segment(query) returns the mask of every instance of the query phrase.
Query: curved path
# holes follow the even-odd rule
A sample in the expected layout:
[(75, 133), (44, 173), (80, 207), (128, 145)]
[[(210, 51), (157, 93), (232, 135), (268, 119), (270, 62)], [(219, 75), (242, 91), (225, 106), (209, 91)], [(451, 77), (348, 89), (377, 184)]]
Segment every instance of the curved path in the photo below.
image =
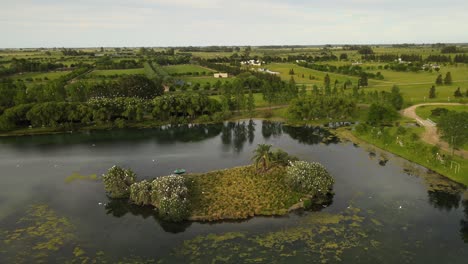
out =
[[(416, 120), (418, 124), (425, 127), (425, 131), (422, 136), (422, 140), (430, 144), (435, 145), (439, 145), (441, 149), (451, 153), (451, 148), (447, 142), (441, 140), (438, 134), (436, 125), (433, 122), (423, 119), (416, 114), (416, 108), (420, 106), (433, 105), (465, 105), (458, 103), (424, 103), (420, 104), (414, 105), (405, 109), (401, 111), (401, 114), (406, 117), (411, 118)], [(468, 151), (462, 149), (458, 150), (455, 150), (454, 153), (465, 158), (468, 157)]]

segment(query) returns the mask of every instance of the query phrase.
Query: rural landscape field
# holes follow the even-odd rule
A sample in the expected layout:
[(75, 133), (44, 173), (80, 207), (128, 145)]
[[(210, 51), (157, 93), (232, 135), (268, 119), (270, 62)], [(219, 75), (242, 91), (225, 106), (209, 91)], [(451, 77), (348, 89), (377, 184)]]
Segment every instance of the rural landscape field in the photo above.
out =
[[(0, 42), (0, 263), (467, 263), (468, 250), (468, 36), (463, 29), (465, 2), (450, 0), (448, 6), (438, 2), (422, 3), (384, 0), (373, 2), (355, 0), (313, 4), (301, 1), (228, 2), (223, 0), (171, 1), (60, 2), (53, 0), (42, 3), (21, 0), (16, 3), (2, 3), (0, 33), (8, 37)], [(428, 17), (429, 11), (450, 13), (451, 17)]]

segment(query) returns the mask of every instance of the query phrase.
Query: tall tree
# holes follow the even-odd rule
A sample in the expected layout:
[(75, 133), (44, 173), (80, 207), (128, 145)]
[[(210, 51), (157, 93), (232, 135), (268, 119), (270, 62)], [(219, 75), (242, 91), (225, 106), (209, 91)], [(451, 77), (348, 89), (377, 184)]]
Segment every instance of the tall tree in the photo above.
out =
[(303, 84), (300, 89), (299, 94), (300, 97), (305, 97), (307, 94), (306, 85)]
[(249, 94), (247, 100), (247, 108), (249, 115), (250, 118), (252, 118), (255, 108), (255, 101), (252, 90), (249, 90)]
[(360, 79), (358, 81), (358, 86), (361, 87), (367, 87), (368, 85), (368, 78), (367, 73), (363, 72), (362, 72), (360, 76)]
[(454, 97), (463, 97), (463, 95), (460, 89), (460, 87), (458, 87), (456, 91), (454, 93)]
[(331, 83), (331, 80), (328, 74), (326, 74), (326, 76), (324, 78), (324, 86), (325, 88), (330, 87)]
[(258, 165), (261, 164), (264, 172), (265, 171), (266, 171), (270, 165), (272, 153), (271, 150), (272, 145), (262, 144), (258, 144), (257, 148), (254, 151), (254, 155), (252, 159), (255, 163), (256, 168), (258, 168)]
[(398, 110), (400, 110), (402, 108), (403, 104), (403, 97), (398, 86), (394, 85), (392, 88), (390, 96), (390, 101), (392, 105), (393, 106)]
[(436, 98), (436, 88), (434, 84), (430, 89), (429, 94), (429, 98)]
[(444, 84), (447, 85), (451, 85), (453, 81), (452, 80), (451, 72), (447, 72), (445, 77), (444, 80)]
[(444, 114), (437, 125), (440, 130), (442, 135), (442, 138), (448, 142), (452, 147), (452, 155), (453, 153), (453, 148), (460, 147), (464, 145), (464, 144), (468, 142), (468, 112), (461, 112), (449, 111), (445, 116)]
[(436, 80), (436, 85), (443, 85), (443, 79), (441, 74), (439, 74)]

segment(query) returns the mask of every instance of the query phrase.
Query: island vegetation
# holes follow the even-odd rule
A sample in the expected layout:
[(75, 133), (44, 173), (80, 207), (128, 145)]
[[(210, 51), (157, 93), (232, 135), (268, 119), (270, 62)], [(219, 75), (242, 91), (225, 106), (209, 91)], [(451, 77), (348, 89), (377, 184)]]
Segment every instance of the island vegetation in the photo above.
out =
[(252, 159), (255, 163), (250, 165), (208, 172), (183, 175), (173, 175), (158, 177), (153, 180), (137, 181), (136, 175), (129, 169), (113, 166), (103, 176), (104, 188), (111, 199), (127, 199), (131, 203), (141, 206), (150, 206), (154, 207), (160, 218), (166, 221), (179, 222), (184, 220), (201, 221), (235, 220), (258, 216), (284, 215), (293, 210), (317, 206), (319, 208), (330, 203), (333, 195), (332, 191), (334, 180), (328, 172), (320, 163), (301, 161), (280, 149), (272, 150), (271, 145), (259, 144)]

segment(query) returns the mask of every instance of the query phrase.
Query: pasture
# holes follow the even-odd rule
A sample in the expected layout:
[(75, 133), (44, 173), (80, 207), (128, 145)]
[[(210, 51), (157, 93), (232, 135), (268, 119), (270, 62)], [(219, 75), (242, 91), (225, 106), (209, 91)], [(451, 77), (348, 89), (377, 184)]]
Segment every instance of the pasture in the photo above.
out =
[(185, 75), (189, 74), (198, 73), (200, 74), (205, 73), (209, 74), (215, 72), (214, 70), (204, 67), (198, 65), (190, 64), (184, 64), (180, 65), (173, 65), (161, 67), (168, 73), (171, 74)]

